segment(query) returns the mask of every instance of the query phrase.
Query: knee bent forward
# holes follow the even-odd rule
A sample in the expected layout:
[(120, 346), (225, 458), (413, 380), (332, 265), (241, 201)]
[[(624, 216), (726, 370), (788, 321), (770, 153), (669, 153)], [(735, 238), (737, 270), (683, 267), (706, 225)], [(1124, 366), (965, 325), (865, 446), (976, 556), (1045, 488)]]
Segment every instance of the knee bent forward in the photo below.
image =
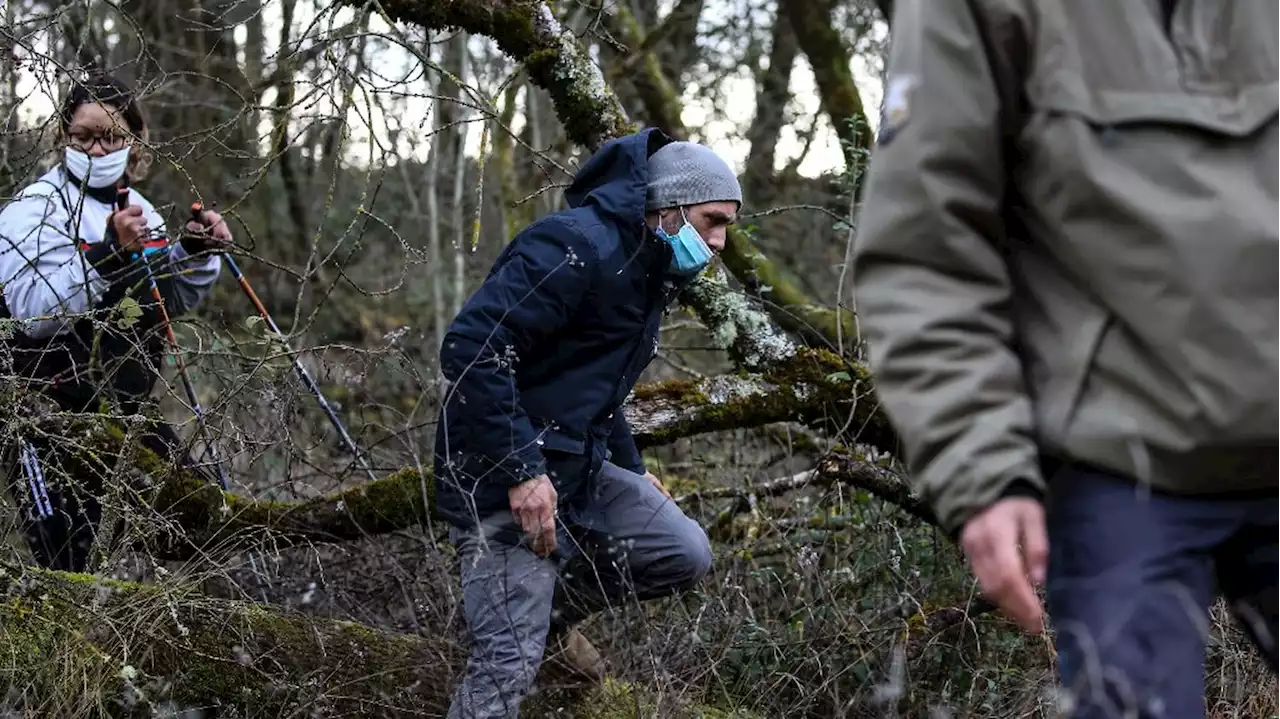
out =
[(713, 563), (713, 555), (709, 541), (705, 533), (699, 528), (696, 532), (692, 533), (688, 542), (682, 547), (679, 560), (680, 578), (678, 585), (679, 590), (691, 589), (704, 579), (710, 573)]

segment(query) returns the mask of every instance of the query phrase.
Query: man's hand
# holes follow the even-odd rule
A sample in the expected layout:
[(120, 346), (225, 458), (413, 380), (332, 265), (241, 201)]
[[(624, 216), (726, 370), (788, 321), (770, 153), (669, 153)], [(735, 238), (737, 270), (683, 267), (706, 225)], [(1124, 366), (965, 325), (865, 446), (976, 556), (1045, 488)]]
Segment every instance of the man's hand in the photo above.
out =
[(1043, 505), (1034, 498), (1011, 497), (998, 501), (965, 523), (961, 536), (961, 543), (984, 594), (1029, 633), (1038, 634), (1043, 628), (1042, 607), (1031, 583), (1040, 584), (1045, 580), (1048, 551), (1048, 544)]
[(126, 253), (140, 252), (148, 235), (147, 223), (141, 206), (133, 205), (113, 211), (109, 220), (115, 232), (119, 248)]
[(673, 499), (671, 494), (665, 487), (659, 478), (651, 472), (646, 472), (644, 476), (650, 483), (660, 491), (663, 495), (669, 499)]
[(229, 227), (221, 215), (215, 211), (206, 209), (201, 212), (199, 221), (192, 219), (187, 222), (181, 241), (188, 254), (196, 254), (204, 252), (223, 252), (232, 247), (233, 239)]
[(549, 477), (544, 474), (514, 486), (508, 490), (510, 506), (513, 514), (526, 534), (532, 539), (532, 548), (536, 555), (547, 557), (556, 549), (556, 525), (557, 493)]

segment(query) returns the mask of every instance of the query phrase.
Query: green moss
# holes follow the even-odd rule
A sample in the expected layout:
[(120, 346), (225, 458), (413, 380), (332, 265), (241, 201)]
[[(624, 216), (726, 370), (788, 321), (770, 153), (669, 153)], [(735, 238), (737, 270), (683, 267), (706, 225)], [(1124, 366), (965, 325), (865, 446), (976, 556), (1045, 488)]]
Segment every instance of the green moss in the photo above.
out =
[(385, 478), (364, 484), (342, 493), (341, 498), (347, 512), (355, 523), (368, 529), (384, 527), (401, 528), (417, 525), (425, 521), (434, 507), (435, 495), (435, 486), (429, 475), (425, 478), (415, 469), (405, 468)]
[(523, 63), (531, 77), (539, 75), (549, 74), (554, 68), (559, 61), (560, 55), (557, 48), (544, 48), (530, 54), (524, 59)]
[(227, 494), (230, 510), (223, 519), (215, 517), (211, 507), (204, 506), (203, 516), (214, 517), (213, 524), (205, 528), (206, 532), (222, 529), (229, 531), (271, 529), (274, 533), (273, 542), (286, 545), (306, 540), (321, 541), (348, 540), (414, 526), (425, 522), (434, 505), (434, 483), (408, 467), (386, 477), (364, 483), (336, 493), (300, 502), (278, 502), (246, 499)]
[(689, 406), (699, 406), (708, 404), (710, 400), (700, 388), (698, 380), (685, 380), (671, 379), (648, 383), (635, 387), (634, 398), (638, 401), (667, 400)]
[(200, 597), (188, 584), (144, 585), (24, 568), (8, 583), (0, 609), (0, 658), (10, 684), (42, 704), (30, 708), (41, 716), (94, 717), (118, 714), (117, 701), (173, 700), (181, 704), (228, 708), (236, 715), (270, 716), (308, 704), (324, 714), (398, 716), (417, 716), (421, 710), (444, 712), (451, 687), (448, 682), (423, 681), (422, 668), (460, 667), (465, 657), (449, 639), (394, 635), (357, 624), (310, 617), (261, 605)]
[(701, 485), (697, 480), (685, 477), (681, 475), (668, 473), (664, 473), (661, 478), (664, 485), (673, 496), (678, 497), (692, 493), (698, 490)]
[[(8, 698), (19, 705), (7, 704), (7, 708), (27, 710), (32, 716), (98, 717), (111, 714), (124, 694), (121, 675), (125, 665), (96, 644), (93, 627), (86, 625), (85, 616), (92, 616), (104, 587), (113, 593), (126, 584), (80, 574), (55, 574), (36, 569), (21, 570), (6, 566), (1, 572), (5, 577), (4, 600), (0, 605), (0, 671), (4, 672), (9, 690)], [(72, 588), (71, 597), (60, 589), (65, 586)]]
[[(282, 547), (298, 542), (348, 540), (417, 525), (426, 520), (434, 506), (434, 483), (413, 469), (404, 469), (383, 478), (357, 485), (343, 491), (305, 501), (277, 501), (248, 498), (225, 492), (202, 476), (186, 470), (177, 470), (146, 448), (132, 441), (129, 432), (118, 422), (106, 416), (74, 421), (63, 434), (74, 439), (83, 450), (69, 454), (66, 467), (72, 476), (109, 475), (125, 472), (142, 476), (142, 482), (128, 481), (129, 485), (145, 487), (134, 497), (183, 528), (180, 533), (148, 538), (149, 549), (158, 556), (182, 560), (193, 555), (202, 544), (217, 544), (222, 551), (232, 551), (249, 541), (259, 540), (262, 531), (274, 531), (273, 542)], [(167, 525), (157, 523), (151, 526), (158, 530)]]

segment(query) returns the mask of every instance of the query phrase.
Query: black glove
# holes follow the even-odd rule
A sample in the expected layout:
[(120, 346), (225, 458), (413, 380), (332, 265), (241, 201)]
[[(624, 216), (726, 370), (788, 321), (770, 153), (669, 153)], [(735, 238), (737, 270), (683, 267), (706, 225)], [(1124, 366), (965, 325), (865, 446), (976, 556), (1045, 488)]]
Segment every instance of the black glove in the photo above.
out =
[(232, 247), (232, 239), (230, 231), (226, 223), (218, 213), (208, 210), (201, 210), (197, 213), (193, 211), (192, 217), (188, 220), (180, 237), (180, 241), (187, 253), (193, 255), (209, 252), (224, 252)]

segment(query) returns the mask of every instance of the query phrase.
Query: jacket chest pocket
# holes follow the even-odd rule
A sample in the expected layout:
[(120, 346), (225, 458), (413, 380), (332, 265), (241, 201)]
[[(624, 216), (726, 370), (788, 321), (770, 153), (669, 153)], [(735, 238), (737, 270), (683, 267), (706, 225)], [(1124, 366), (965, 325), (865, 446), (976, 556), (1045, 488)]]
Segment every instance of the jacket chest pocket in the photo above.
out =
[[(1166, 31), (1153, 10), (1142, 3), (1041, 3), (1030, 74), (1023, 89), (1027, 105), (1018, 137), (1016, 173), (1027, 202), (1049, 227), (1074, 222), (1147, 222), (1147, 215), (1160, 212), (1191, 213), (1176, 202), (1214, 200), (1249, 183), (1274, 187), (1274, 126), (1277, 114), (1276, 3), (1244, 0), (1232, 4), (1183, 0)], [(1114, 236), (1096, 226), (1083, 229), (1096, 235)]]
[(1167, 19), (1148, 2), (1072, 3), (1044, 0), (1036, 3), (1038, 15), (1026, 91), (1033, 108), (1077, 115), (1101, 126), (1119, 127), (1144, 122), (1170, 123), (1233, 136), (1247, 135), (1276, 113), (1278, 4), (1272, 0), (1180, 0)]

